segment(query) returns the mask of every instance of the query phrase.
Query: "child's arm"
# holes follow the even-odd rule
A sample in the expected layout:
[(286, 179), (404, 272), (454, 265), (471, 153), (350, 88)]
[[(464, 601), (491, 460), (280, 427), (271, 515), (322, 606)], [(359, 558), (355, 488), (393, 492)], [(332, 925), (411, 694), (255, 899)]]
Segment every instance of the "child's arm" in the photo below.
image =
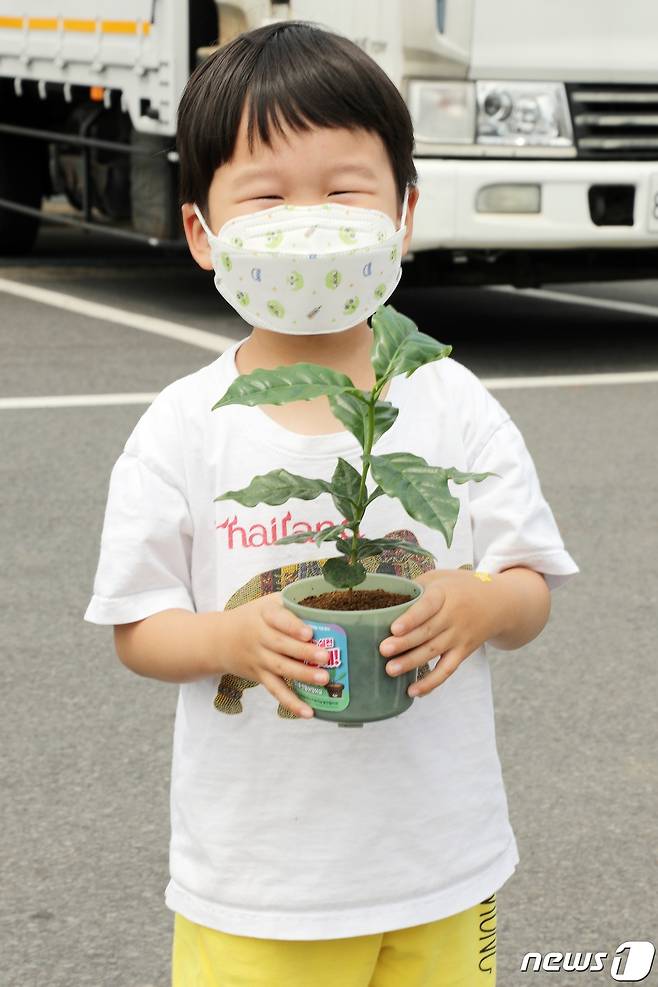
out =
[(312, 635), (310, 627), (282, 606), (280, 594), (274, 593), (228, 611), (196, 613), (181, 609), (164, 610), (138, 621), (114, 626), (115, 649), (122, 663), (139, 675), (177, 683), (186, 683), (209, 677), (218, 677), (227, 672), (262, 683), (279, 702), (296, 715), (313, 716), (312, 708), (298, 698), (285, 684), (284, 677), (315, 684), (327, 684), (327, 670), (314, 668), (314, 664), (325, 664), (329, 659), (328, 653), (308, 642)]
[(516, 650), (539, 636), (548, 621), (551, 609), (551, 593), (543, 574), (527, 567), (518, 566), (502, 571), (492, 577), (492, 582), (488, 584), (493, 590), (491, 596), (501, 630), (488, 639), (488, 643), (499, 650)]
[(220, 612), (196, 613), (180, 609), (168, 609), (154, 614), (144, 619), (114, 626), (114, 640), (116, 653), (124, 665), (139, 675), (169, 682), (180, 683), (195, 681), (218, 673), (218, 657), (212, 643), (216, 640), (226, 640), (228, 630), (226, 618), (229, 614)]

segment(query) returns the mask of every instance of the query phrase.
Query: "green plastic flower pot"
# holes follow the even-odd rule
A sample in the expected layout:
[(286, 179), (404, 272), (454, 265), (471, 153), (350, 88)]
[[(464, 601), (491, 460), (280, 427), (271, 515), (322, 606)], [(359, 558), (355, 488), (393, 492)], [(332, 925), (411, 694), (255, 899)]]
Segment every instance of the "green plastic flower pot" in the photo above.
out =
[(407, 695), (408, 686), (417, 679), (417, 669), (395, 676), (388, 675), (385, 667), (388, 660), (379, 651), (380, 643), (391, 634), (391, 624), (422, 595), (423, 587), (412, 580), (384, 573), (368, 573), (365, 580), (354, 589), (379, 589), (412, 596), (408, 602), (385, 608), (356, 611), (324, 610), (300, 605), (299, 600), (336, 589), (321, 576), (298, 580), (281, 590), (284, 605), (313, 629), (313, 641), (330, 652), (330, 661), (325, 667), (329, 670), (330, 680), (325, 687), (293, 680), (293, 691), (313, 708), (316, 717), (335, 722), (340, 726), (362, 727), (364, 723), (390, 718), (401, 714), (411, 706), (413, 698)]

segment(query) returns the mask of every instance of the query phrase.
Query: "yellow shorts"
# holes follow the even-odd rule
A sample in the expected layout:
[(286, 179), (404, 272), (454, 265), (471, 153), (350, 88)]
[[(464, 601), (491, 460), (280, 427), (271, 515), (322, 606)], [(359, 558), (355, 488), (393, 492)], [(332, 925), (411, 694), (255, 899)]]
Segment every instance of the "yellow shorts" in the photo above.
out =
[(494, 893), (490, 898), (460, 913), (429, 923), (383, 933), (328, 940), (275, 940), (231, 935), (193, 923), (175, 913), (172, 958), (172, 987), (403, 987), (496, 987), (496, 897)]

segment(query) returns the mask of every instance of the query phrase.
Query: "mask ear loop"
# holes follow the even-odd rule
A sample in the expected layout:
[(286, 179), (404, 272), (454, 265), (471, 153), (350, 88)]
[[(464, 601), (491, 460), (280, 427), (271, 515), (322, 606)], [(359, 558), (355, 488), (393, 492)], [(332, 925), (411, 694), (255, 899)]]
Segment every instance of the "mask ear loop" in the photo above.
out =
[(208, 238), (210, 238), (214, 236), (206, 223), (204, 218), (197, 206), (194, 202), (193, 208), (196, 215), (198, 219)]
[(405, 222), (406, 218), (409, 190), (410, 187), (408, 183), (405, 188), (405, 192), (403, 202), (402, 214), (400, 222), (400, 230), (405, 226)]

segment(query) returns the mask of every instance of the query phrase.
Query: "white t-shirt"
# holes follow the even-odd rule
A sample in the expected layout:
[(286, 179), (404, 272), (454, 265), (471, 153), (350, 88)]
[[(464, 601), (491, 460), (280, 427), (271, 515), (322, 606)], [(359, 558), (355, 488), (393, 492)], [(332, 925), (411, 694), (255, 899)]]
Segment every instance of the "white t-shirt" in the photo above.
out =
[[(493, 893), (511, 876), (520, 857), (510, 822), (496, 743), (489, 663), (485, 645), (469, 656), (441, 686), (417, 700), (401, 716), (348, 730), (324, 720), (283, 719), (276, 714), (277, 702), (262, 685), (244, 691), (242, 714), (227, 715), (214, 708), (218, 677), (180, 685), (174, 733), (171, 793), (170, 880), (165, 893), (166, 906), (194, 922), (232, 934), (277, 939), (326, 939), (377, 933), (433, 921), (469, 908)], [(211, 364), (167, 386), (141, 417), (112, 470), (93, 595), (83, 619), (100, 624), (128, 623), (172, 607), (201, 612), (221, 609), (250, 580), (283, 566), (338, 554), (334, 545), (273, 545), (282, 534), (340, 520), (330, 495), (249, 509), (233, 501), (213, 501), (218, 494), (246, 486), (255, 475), (277, 468), (329, 481), (338, 455), (360, 468), (360, 446), (348, 431), (313, 437), (288, 431), (259, 408), (232, 406), (210, 411), (236, 376), (235, 343)], [(405, 528), (436, 555), (436, 569), (467, 565), (492, 573), (521, 564), (543, 573), (552, 590), (580, 571), (565, 548), (521, 434), (502, 406), (468, 369), (448, 357), (392, 381), (387, 399), (401, 410), (393, 427), (378, 440), (374, 452), (406, 451), (423, 457), (432, 465), (501, 475), (449, 487), (462, 502), (450, 550), (441, 534), (411, 519), (397, 501), (382, 495), (371, 504), (362, 532), (370, 538)]]

